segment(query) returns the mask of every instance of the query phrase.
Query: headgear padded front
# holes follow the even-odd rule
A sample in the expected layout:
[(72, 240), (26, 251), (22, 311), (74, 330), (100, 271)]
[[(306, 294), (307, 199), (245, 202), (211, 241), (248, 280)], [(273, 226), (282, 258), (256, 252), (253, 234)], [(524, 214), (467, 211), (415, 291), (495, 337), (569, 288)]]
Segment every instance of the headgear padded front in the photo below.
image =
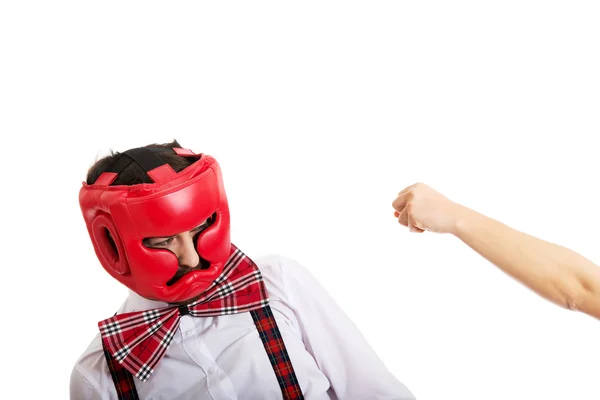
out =
[[(219, 165), (213, 157), (178, 148), (169, 149), (145, 148), (130, 149), (122, 154), (91, 184), (83, 183), (79, 196), (81, 210), (97, 256), (105, 270), (118, 281), (145, 298), (169, 302), (178, 302), (188, 300), (201, 294), (221, 273), (231, 250), (229, 210)], [(208, 268), (190, 272), (171, 285), (167, 285), (178, 269), (178, 258), (167, 249), (147, 248), (142, 239), (154, 237), (167, 237), (196, 228), (213, 216), (213, 223), (200, 233), (196, 246), (199, 256), (209, 264)], [(153, 182), (130, 185), (111, 185), (122, 171), (133, 161), (142, 167)], [(196, 158), (193, 164), (177, 173), (155, 153), (167, 150), (181, 156)]]

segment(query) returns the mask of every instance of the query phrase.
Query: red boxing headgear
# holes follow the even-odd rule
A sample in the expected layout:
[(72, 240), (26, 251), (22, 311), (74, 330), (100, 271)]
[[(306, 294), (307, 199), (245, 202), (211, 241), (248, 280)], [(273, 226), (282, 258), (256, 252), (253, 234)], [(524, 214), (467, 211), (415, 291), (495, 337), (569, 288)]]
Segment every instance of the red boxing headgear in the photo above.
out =
[[(188, 300), (201, 294), (221, 273), (231, 251), (229, 210), (219, 165), (211, 156), (199, 154), (183, 149), (160, 149), (138, 148), (122, 153), (115, 163), (92, 184), (83, 183), (79, 196), (81, 210), (96, 253), (104, 269), (118, 281), (145, 298), (169, 302), (176, 302)], [(199, 234), (196, 247), (199, 256), (209, 264), (208, 269), (196, 270), (188, 273), (171, 285), (166, 284), (176, 273), (179, 265), (177, 257), (169, 250), (144, 247), (143, 239), (153, 237), (166, 237), (194, 229), (213, 216), (213, 223)], [(121, 185), (109, 186), (130, 162), (136, 162), (145, 170), (154, 183), (127, 186)], [(192, 165), (177, 173), (154, 152), (158, 151), (173, 151), (180, 156), (193, 157), (197, 159)]]

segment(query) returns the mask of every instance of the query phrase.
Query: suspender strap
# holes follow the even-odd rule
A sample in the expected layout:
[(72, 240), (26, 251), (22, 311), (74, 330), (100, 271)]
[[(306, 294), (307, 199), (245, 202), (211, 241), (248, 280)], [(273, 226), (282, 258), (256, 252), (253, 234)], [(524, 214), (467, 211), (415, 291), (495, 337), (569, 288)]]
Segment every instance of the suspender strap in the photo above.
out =
[(103, 344), (104, 353), (116, 390), (119, 400), (139, 400), (132, 374), (113, 358)]
[(269, 305), (267, 305), (261, 309), (251, 311), (252, 316), (274, 371), (283, 395), (284, 400), (299, 400), (304, 399), (291, 362), (281, 335)]
[[(261, 309), (250, 311), (253, 319), (282, 392), (284, 400), (303, 400), (304, 398), (280, 332), (269, 305), (267, 305)], [(118, 400), (139, 400), (134, 381), (133, 375), (119, 364), (110, 354), (105, 347), (104, 352), (118, 396)]]

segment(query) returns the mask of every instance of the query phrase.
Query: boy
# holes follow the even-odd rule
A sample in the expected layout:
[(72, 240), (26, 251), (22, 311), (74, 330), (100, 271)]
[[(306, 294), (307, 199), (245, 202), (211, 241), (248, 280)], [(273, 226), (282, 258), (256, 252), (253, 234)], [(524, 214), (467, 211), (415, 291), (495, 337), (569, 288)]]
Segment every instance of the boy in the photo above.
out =
[(115, 316), (99, 323), (100, 332), (77, 362), (71, 375), (71, 399), (346, 399), (351, 400), (414, 399), (413, 394), (390, 373), (356, 327), (306, 269), (291, 259), (273, 255), (253, 261), (230, 241), (229, 209), (219, 166), (214, 158), (184, 149), (176, 141), (161, 145), (150, 145), (107, 156), (93, 165), (80, 192), (80, 205), (97, 256), (107, 273), (130, 289), (130, 294)]

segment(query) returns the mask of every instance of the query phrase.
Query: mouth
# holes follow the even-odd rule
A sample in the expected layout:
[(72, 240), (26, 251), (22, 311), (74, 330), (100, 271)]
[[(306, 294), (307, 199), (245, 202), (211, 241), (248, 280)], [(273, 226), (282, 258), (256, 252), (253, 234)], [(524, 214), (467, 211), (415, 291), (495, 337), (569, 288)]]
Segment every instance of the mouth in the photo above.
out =
[(173, 277), (166, 283), (167, 286), (171, 286), (181, 279), (184, 276), (189, 273), (196, 271), (205, 270), (210, 267), (210, 262), (200, 257), (200, 262), (196, 267), (192, 268), (179, 266), (177, 271)]

